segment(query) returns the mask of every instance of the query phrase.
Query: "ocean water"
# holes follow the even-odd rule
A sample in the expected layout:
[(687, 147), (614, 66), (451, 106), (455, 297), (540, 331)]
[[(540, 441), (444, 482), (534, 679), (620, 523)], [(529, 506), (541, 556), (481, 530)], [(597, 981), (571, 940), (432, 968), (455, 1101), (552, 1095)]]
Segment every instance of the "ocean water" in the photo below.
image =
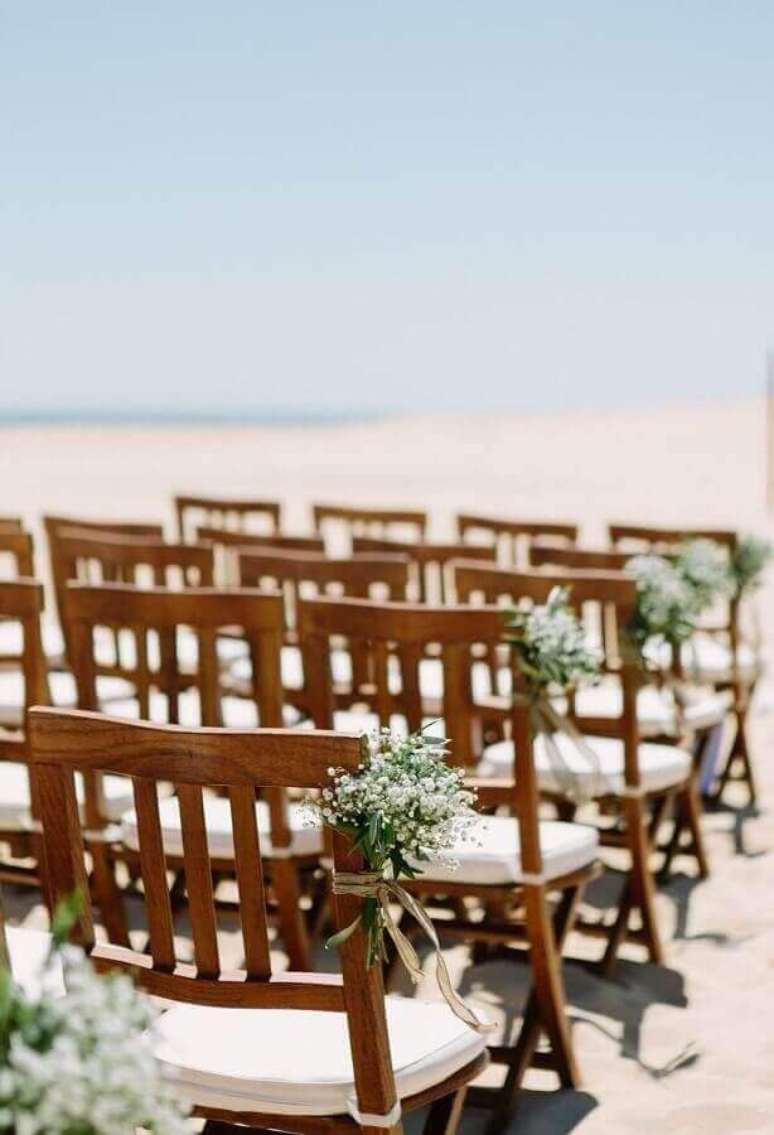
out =
[(190, 427), (195, 426), (253, 426), (257, 425), (296, 426), (313, 426), (336, 425), (380, 420), (391, 415), (391, 411), (379, 410), (270, 409), (249, 408), (223, 411), (207, 409), (159, 409), (92, 408), (15, 410), (0, 408), (0, 427), (81, 426), (85, 425)]

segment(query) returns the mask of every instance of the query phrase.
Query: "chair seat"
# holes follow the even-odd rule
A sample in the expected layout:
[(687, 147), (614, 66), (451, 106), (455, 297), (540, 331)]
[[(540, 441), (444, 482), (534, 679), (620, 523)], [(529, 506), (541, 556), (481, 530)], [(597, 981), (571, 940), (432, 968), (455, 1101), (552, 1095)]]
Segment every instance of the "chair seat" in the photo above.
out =
[[(482, 817), (469, 840), (461, 841), (452, 851), (429, 863), (417, 864), (424, 880), (437, 880), (476, 885), (499, 885), (518, 884), (523, 881), (519, 839), (519, 824), (515, 818), (503, 816)], [(595, 861), (599, 843), (598, 831), (594, 828), (583, 824), (545, 820), (539, 825), (543, 872), (547, 879), (554, 879), (580, 869)]]
[[(347, 1025), (345, 1014), (291, 1010), (245, 1010), (178, 1004), (161, 1017), (154, 1031), (157, 1058), (182, 1095), (196, 1106), (223, 1110), (309, 1116), (358, 1115)], [(475, 1060), (484, 1049), (485, 1039), (456, 1018), (444, 1004), (391, 996), (385, 1002), (391, 1054), (398, 1093), (401, 1099), (432, 1088)]]
[[(728, 645), (718, 638), (705, 634), (700, 634), (683, 644), (681, 651), (681, 660), (685, 675), (696, 682), (722, 685), (732, 680), (732, 653)], [(739, 677), (745, 683), (753, 683), (761, 673), (761, 662), (755, 650), (746, 643), (741, 643), (737, 650), (737, 661)], [(665, 667), (669, 665), (670, 648), (663, 643), (646, 647), (645, 654), (657, 666)]]
[[(589, 777), (594, 783), (593, 795), (622, 795), (625, 789), (624, 766), (624, 745), (622, 739), (584, 735), (584, 741), (596, 754), (597, 762), (594, 766), (578, 749), (571, 739), (562, 734), (554, 734), (554, 740), (567, 767), (577, 777)], [(644, 742), (639, 745), (638, 758), (641, 786), (648, 792), (662, 791), (685, 781), (691, 770), (691, 754), (676, 745)], [(534, 756), (539, 788), (547, 792), (564, 793), (567, 774), (562, 767), (557, 769), (555, 756), (545, 738), (538, 736), (534, 746)], [(487, 747), (476, 772), (480, 776), (512, 776), (514, 771), (514, 750), (512, 741), (506, 740)]]
[(52, 943), (51, 935), (47, 932), (12, 926), (6, 926), (6, 937), (12, 973), (15, 982), (29, 997), (38, 997), (44, 990), (56, 995), (63, 995), (65, 991), (61, 962), (55, 959), (49, 966), (46, 965)]
[[(641, 734), (645, 736), (666, 735), (677, 736), (681, 730), (674, 696), (668, 689), (660, 690), (653, 685), (644, 687), (638, 692), (637, 703), (638, 722)], [(705, 730), (721, 724), (730, 708), (730, 694), (707, 691), (699, 694), (683, 707), (682, 721), (689, 730)], [(603, 683), (598, 685), (581, 687), (576, 693), (576, 709), (580, 716), (620, 717), (623, 711), (623, 700), (620, 685), (616, 683)]]
[[(23, 832), (33, 830), (28, 770), (24, 764), (4, 760), (0, 765), (0, 829), (7, 832)], [(103, 779), (105, 797), (106, 819), (116, 823), (133, 804), (133, 794), (131, 780), (126, 777), (106, 775)], [(84, 798), (83, 785), (80, 776), (76, 775), (76, 791), (79, 804), (82, 809)]]
[[(266, 857), (318, 855), (323, 851), (323, 830), (314, 824), (303, 805), (289, 803), (288, 818), (291, 835), (290, 847), (276, 849), (272, 846), (269, 808), (265, 801), (257, 801), (256, 808), (262, 855)], [(204, 805), (209, 851), (214, 858), (234, 859), (234, 848), (230, 803), (225, 797), (205, 796)], [(159, 802), (159, 813), (165, 851), (169, 856), (180, 856), (183, 852), (182, 834), (178, 799), (172, 796)], [(121, 819), (122, 840), (129, 849), (138, 850), (139, 846), (136, 811), (127, 809)]]

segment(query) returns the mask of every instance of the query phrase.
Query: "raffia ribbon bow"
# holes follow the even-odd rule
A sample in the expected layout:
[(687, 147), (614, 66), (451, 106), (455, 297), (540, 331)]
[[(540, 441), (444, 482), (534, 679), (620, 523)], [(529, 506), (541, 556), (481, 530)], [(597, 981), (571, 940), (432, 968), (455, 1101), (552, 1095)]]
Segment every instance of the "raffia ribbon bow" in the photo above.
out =
[[(533, 734), (544, 738), (550, 763), (564, 795), (579, 804), (587, 802), (602, 792), (605, 786), (598, 755), (572, 721), (558, 711), (544, 693), (536, 691), (528, 694), (515, 695), (515, 699), (528, 707)], [(571, 766), (556, 739), (556, 734), (561, 734), (569, 740), (585, 766), (582, 771)]]
[[(359, 898), (376, 900), (380, 911), (384, 930), (390, 937), (404, 966), (416, 985), (424, 975), (416, 950), (395, 920), (390, 909), (390, 899), (397, 903), (415, 919), (431, 943), (435, 953), (437, 983), (441, 993), (453, 1013), (469, 1027), (480, 1033), (489, 1032), (496, 1026), (481, 1019), (455, 990), (441, 948), (435, 927), (421, 904), (395, 880), (385, 878), (379, 871), (333, 874), (333, 894), (355, 896)], [(332, 940), (340, 943), (351, 934), (363, 918), (359, 914), (355, 921)], [(383, 939), (380, 939), (381, 954), (385, 956)]]

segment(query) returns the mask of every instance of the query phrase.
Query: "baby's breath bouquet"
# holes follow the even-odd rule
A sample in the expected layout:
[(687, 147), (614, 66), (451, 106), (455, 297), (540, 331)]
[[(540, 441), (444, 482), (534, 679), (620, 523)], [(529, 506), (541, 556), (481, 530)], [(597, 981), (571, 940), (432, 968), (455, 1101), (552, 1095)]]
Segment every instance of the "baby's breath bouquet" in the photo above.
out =
[(675, 566), (679, 574), (693, 593), (697, 607), (701, 613), (708, 609), (719, 599), (729, 597), (731, 590), (731, 582), (729, 578), (729, 561), (723, 547), (713, 540), (702, 538), (686, 542), (680, 549), (675, 560)]
[(730, 574), (733, 595), (740, 596), (759, 587), (763, 573), (774, 553), (771, 543), (749, 534), (738, 541), (732, 561)]
[(651, 640), (660, 640), (676, 645), (688, 639), (694, 631), (701, 608), (694, 590), (674, 564), (663, 557), (653, 554), (635, 556), (627, 562), (626, 569), (637, 581), (637, 603), (635, 613), (628, 632), (640, 650)]
[(163, 1080), (154, 1057), (149, 1029), (154, 1018), (148, 1001), (139, 996), (128, 976), (97, 976), (81, 949), (59, 945), (56, 950), (64, 969), (66, 992), (59, 997), (46, 989), (53, 983), (41, 974), (40, 993), (33, 995), (16, 986), (8, 969), (0, 970), (0, 1134), (5, 1135), (135, 1135), (138, 1128), (156, 1135), (183, 1135), (187, 1130), (183, 1108)]
[[(569, 588), (554, 587), (544, 605), (533, 605), (529, 611), (517, 608), (506, 612), (509, 637), (516, 655), (516, 661), (527, 686), (526, 696), (532, 734), (539, 738), (564, 793), (579, 803), (595, 796), (601, 782), (598, 756), (569, 718), (556, 710), (551, 698), (552, 693), (565, 693), (586, 681), (599, 679), (600, 656), (589, 647), (583, 624), (569, 604)], [(560, 735), (569, 743), (573, 758), (559, 742)]]
[(567, 588), (556, 587), (550, 593), (545, 605), (533, 605), (530, 610), (514, 609), (507, 612), (507, 625), (510, 632), (509, 637), (516, 651), (519, 667), (531, 688), (542, 689), (552, 686), (565, 690), (575, 686), (585, 679), (598, 678), (600, 664), (598, 656), (589, 648), (583, 626), (569, 604), (569, 592)]
[[(476, 794), (464, 786), (464, 773), (446, 763), (447, 742), (419, 733), (400, 739), (386, 729), (371, 735), (366, 758), (355, 773), (329, 768), (331, 783), (310, 806), (328, 826), (349, 836), (355, 849), (362, 853), (368, 872), (383, 878), (386, 872), (395, 881), (402, 876), (413, 878), (422, 871), (417, 864), (452, 848), (467, 835), (478, 817), (473, 808)], [(360, 918), (329, 940), (328, 946), (341, 945), (362, 921), (368, 940), (368, 961), (370, 965), (382, 955), (385, 908), (376, 894), (365, 897)]]

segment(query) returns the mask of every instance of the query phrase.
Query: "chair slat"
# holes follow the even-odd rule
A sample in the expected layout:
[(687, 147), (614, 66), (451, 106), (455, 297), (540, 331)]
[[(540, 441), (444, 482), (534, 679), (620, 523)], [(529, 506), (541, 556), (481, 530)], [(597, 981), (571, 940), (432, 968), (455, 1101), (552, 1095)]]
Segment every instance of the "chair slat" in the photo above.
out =
[(271, 973), (271, 967), (266, 918), (264, 886), (255, 805), (255, 791), (252, 787), (233, 786), (229, 789), (236, 868), (246, 972), (250, 977), (267, 980)]
[(138, 826), (140, 861), (145, 897), (151, 953), (155, 968), (165, 971), (172, 971), (176, 963), (174, 944), (174, 933), (171, 906), (166, 876), (167, 872), (158, 805), (156, 783), (147, 779), (133, 778), (134, 799)]
[(213, 977), (219, 975), (220, 967), (212, 876), (207, 837), (202, 787), (198, 785), (181, 784), (176, 786), (180, 810), (184, 858), (184, 866), (193, 936), (195, 960), (198, 972), (204, 977)]

